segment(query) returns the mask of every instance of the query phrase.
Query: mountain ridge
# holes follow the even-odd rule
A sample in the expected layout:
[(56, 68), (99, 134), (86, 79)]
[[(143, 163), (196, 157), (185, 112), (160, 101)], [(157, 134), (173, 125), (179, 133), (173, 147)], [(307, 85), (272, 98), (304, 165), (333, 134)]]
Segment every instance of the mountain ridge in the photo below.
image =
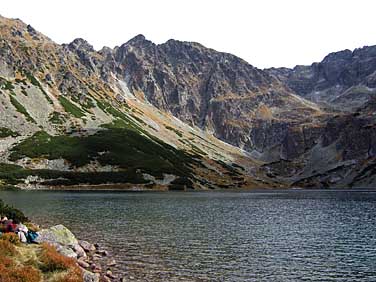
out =
[[(4, 106), (0, 128), (14, 131), (18, 136), (9, 135), (4, 139), (0, 159), (5, 163), (18, 165), (19, 180), (25, 182), (25, 169), (43, 169), (81, 173), (79, 177), (87, 179), (82, 173), (116, 172), (116, 178), (131, 184), (130, 174), (140, 186), (171, 188), (175, 187), (214, 188), (237, 187), (287, 187), (293, 185), (319, 187), (373, 185), (375, 179), (373, 167), (376, 149), (372, 143), (375, 133), (373, 114), (373, 92), (362, 93), (357, 100), (348, 102), (344, 97), (354, 97), (356, 89), (344, 95), (341, 101), (349, 107), (344, 108), (328, 99), (340, 77), (335, 73), (357, 64), (367, 66), (365, 73), (371, 72), (376, 66), (366, 61), (373, 53), (357, 51), (350, 59), (347, 50), (341, 55), (333, 55), (321, 63), (295, 69), (258, 69), (236, 56), (207, 48), (198, 43), (170, 40), (161, 44), (155, 44), (140, 34), (114, 49), (105, 47), (97, 51), (84, 39), (78, 38), (67, 44), (58, 45), (22, 22), (1, 18), (0, 74), (3, 94), (0, 98)], [(147, 147), (161, 146), (164, 155), (160, 170), (155, 172), (155, 166), (142, 163), (141, 157), (151, 153)], [(74, 148), (47, 150), (52, 145), (61, 146), (63, 140), (80, 148), (86, 155), (73, 155)], [(363, 136), (359, 146), (353, 146), (347, 136)], [(101, 142), (111, 142), (102, 132), (106, 131), (116, 141), (111, 148)], [(81, 182), (79, 178), (63, 173), (67, 183)], [(181, 160), (178, 171), (170, 168), (176, 158)], [(39, 171), (39, 177), (34, 183), (44, 183), (46, 174)], [(31, 150), (31, 141), (41, 145), (38, 152)], [(123, 154), (127, 149), (134, 153), (132, 159)], [(310, 91), (311, 96), (300, 90), (301, 85)], [(353, 87), (360, 87), (362, 82), (355, 79)], [(328, 82), (318, 84), (324, 74)], [(79, 156), (87, 162), (76, 164)], [(341, 130), (336, 131), (332, 125), (341, 125)], [(160, 162), (158, 155), (152, 155), (156, 163)], [(136, 140), (145, 145), (138, 148)], [(323, 94), (316, 93), (319, 86)], [(119, 146), (123, 139), (127, 145)]]

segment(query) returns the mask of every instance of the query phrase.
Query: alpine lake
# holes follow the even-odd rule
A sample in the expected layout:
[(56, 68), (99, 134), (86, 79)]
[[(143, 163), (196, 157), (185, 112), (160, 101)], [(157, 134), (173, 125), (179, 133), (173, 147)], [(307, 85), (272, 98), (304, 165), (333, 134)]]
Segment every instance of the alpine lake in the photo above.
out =
[(46, 191), (0, 191), (0, 198), (23, 211), (33, 221), (44, 226), (63, 224), (75, 233), (77, 237), (104, 246), (118, 262), (116, 271), (130, 281), (290, 281), (376, 281), (376, 191), (287, 190), (257, 190), (253, 191), (189, 192), (86, 192)]

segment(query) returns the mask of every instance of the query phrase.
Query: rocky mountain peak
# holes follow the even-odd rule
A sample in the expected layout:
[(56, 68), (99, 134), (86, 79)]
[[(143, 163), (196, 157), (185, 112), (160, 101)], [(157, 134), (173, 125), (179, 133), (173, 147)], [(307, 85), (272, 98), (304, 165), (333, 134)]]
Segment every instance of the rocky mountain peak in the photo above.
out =
[(128, 41), (124, 44), (121, 46), (127, 46), (142, 47), (146, 47), (154, 45), (153, 41), (147, 40), (145, 36), (141, 34), (139, 34), (137, 35)]
[(73, 51), (81, 50), (82, 51), (89, 52), (93, 52), (95, 51), (92, 45), (90, 44), (85, 40), (81, 38), (77, 38), (72, 41), (72, 42), (68, 44), (68, 48)]
[(340, 110), (357, 108), (371, 99), (374, 93), (376, 93), (376, 46), (366, 46), (352, 51), (347, 49), (342, 51), (332, 53), (326, 56), (321, 62), (313, 64), (309, 66), (297, 66), (292, 69), (281, 68), (266, 70), (270, 73), (276, 76), (298, 94), (311, 100), (317, 102), (326, 106), (330, 106)]
[(352, 51), (348, 49), (336, 52), (334, 52), (329, 54), (324, 58), (322, 62), (323, 64), (327, 63), (331, 63), (339, 61), (346, 61), (351, 60), (352, 56)]

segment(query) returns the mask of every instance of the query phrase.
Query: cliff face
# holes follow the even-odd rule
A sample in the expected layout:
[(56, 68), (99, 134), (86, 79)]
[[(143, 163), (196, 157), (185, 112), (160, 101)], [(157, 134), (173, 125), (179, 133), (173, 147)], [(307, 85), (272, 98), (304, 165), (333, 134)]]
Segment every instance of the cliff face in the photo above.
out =
[[(92, 176), (100, 172), (99, 182), (113, 173), (110, 177), (121, 183), (133, 182), (143, 186), (152, 185), (160, 187), (214, 187), (285, 186), (291, 185), (308, 186), (372, 186), (375, 182), (375, 149), (372, 141), (375, 137), (374, 100), (376, 57), (375, 46), (330, 54), (320, 63), (290, 68), (260, 70), (235, 56), (209, 49), (197, 43), (170, 40), (158, 46), (139, 35), (119, 47), (96, 50), (83, 39), (76, 39), (69, 44), (59, 45), (20, 21), (0, 18), (1, 30), (0, 67), (1, 101), (0, 138), (0, 161), (20, 165), (17, 169), (47, 169), (67, 172), (61, 177), (68, 179), (65, 183), (74, 183), (88, 175), (71, 176), (68, 172), (87, 173)], [(29, 182), (39, 182), (47, 176), (40, 171)]]
[[(310, 66), (297, 66), (292, 69), (282, 68), (265, 70), (270, 74), (275, 76), (296, 94), (315, 103), (327, 111), (335, 113), (336, 114), (326, 120), (318, 139), (317, 146), (299, 159), (294, 160), (297, 185), (306, 185), (315, 186), (324, 185), (329, 187), (336, 186), (348, 186), (373, 187), (375, 183), (375, 149), (374, 144), (375, 136), (376, 66), (376, 46), (370, 46), (357, 49), (353, 51), (348, 50), (332, 53), (325, 57), (321, 63), (314, 63)], [(275, 165), (279, 169), (281, 165)]]
[[(327, 114), (321, 110), (315, 105), (295, 95), (279, 80), (265, 72), (230, 54), (222, 53), (206, 48), (198, 43), (182, 42), (172, 40), (160, 45), (156, 45), (139, 35), (111, 52), (107, 52), (105, 67), (111, 70), (120, 79), (124, 80), (133, 94), (138, 95), (160, 109), (168, 112), (185, 122), (212, 133), (218, 138), (226, 142), (246, 150), (263, 159), (291, 158), (311, 145), (312, 139), (308, 140), (303, 137), (303, 130), (313, 127), (317, 127), (320, 122)], [(297, 148), (286, 140), (287, 136), (294, 136)]]
[(357, 49), (353, 51), (348, 50), (332, 53), (325, 57), (321, 63), (314, 63), (310, 66), (297, 66), (293, 69), (281, 68), (274, 68), (266, 70), (269, 73), (276, 76), (297, 94), (322, 105), (336, 109), (352, 111), (362, 106), (372, 99), (376, 93), (376, 46), (370, 46)]

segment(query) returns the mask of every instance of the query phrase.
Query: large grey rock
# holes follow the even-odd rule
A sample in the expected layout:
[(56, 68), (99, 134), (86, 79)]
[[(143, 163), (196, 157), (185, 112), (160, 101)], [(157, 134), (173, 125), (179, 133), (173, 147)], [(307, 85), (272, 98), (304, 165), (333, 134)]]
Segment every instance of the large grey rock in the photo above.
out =
[(59, 245), (68, 247), (73, 248), (77, 245), (78, 245), (78, 241), (72, 232), (67, 228), (63, 225), (57, 225), (47, 229), (43, 229), (38, 232), (38, 236), (36, 240), (37, 243), (48, 243), (54, 245)]

